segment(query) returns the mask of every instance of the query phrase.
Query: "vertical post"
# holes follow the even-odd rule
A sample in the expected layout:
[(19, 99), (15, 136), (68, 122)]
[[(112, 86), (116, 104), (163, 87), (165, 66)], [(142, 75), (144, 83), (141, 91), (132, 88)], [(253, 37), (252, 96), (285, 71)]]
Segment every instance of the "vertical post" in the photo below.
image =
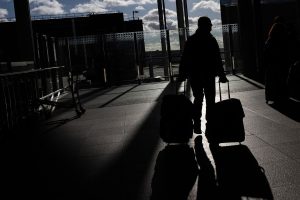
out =
[(16, 22), (17, 32), (17, 36), (18, 46), (16, 50), (18, 51), (19, 55), (19, 60), (24, 61), (33, 61), (35, 66), (36, 64), (35, 60), (36, 61), (35, 57), (34, 46), (33, 33), (31, 19), (29, 4), (29, 0), (14, 0), (14, 6)]
[(133, 36), (134, 41), (133, 39), (134, 45), (134, 53), (135, 65), (137, 66), (135, 66), (137, 70), (137, 75), (138, 83), (141, 84), (141, 81), (139, 68), (140, 64), (139, 60), (139, 56), (138, 45), (136, 32), (133, 33), (134, 35), (133, 34), (134, 38)]
[(186, 36), (185, 34), (186, 38), (186, 40), (189, 35), (189, 26), (188, 11), (187, 4), (187, 0), (183, 0), (184, 9), (185, 19), (185, 26)]
[(56, 66), (57, 66), (57, 56), (56, 45), (55, 38), (53, 37), (51, 37), (52, 48), (53, 52), (53, 65)]
[(158, 8), (159, 20), (161, 35), (161, 43), (163, 56), (164, 62), (164, 76), (167, 77), (169, 76), (169, 63), (167, 54), (166, 37), (165, 25), (164, 21), (164, 16), (163, 11), (164, 13), (163, 1), (165, 0), (158, 0)]
[(167, 59), (168, 57), (167, 61), (168, 63), (167, 62), (168, 70), (168, 75), (171, 79), (172, 82), (173, 78), (172, 70), (171, 55), (171, 51), (170, 38), (169, 31), (167, 26), (166, 17), (165, 7), (165, 3), (163, 0), (162, 4), (163, 2), (163, 10), (164, 24), (164, 28), (166, 32), (165, 32), (167, 47), (166, 46), (167, 50)]
[(42, 40), (43, 38), (44, 48), (45, 46), (44, 50), (45, 58), (45, 64), (44, 62), (45, 66), (44, 67), (48, 68), (50, 65), (49, 51), (48, 38), (46, 35), (43, 35)]
[(107, 69), (108, 71), (107, 67), (108, 69), (107, 62), (107, 57), (105, 45), (105, 35), (102, 34), (101, 37), (101, 51), (103, 55), (103, 72), (104, 84), (107, 86), (108, 81), (110, 81), (110, 79), (108, 79), (108, 73)]
[(185, 39), (186, 39), (185, 28), (184, 24), (185, 24), (184, 18), (184, 14), (183, 1), (181, 0), (176, 0), (177, 17), (178, 25), (179, 35), (180, 51), (182, 52), (184, 47)]
[(300, 20), (300, 2), (298, 1), (296, 1), (298, 6), (298, 13), (297, 11), (298, 15), (298, 19)]
[(232, 24), (228, 24), (228, 28), (229, 42), (229, 60), (231, 68), (231, 73), (234, 74), (235, 74), (234, 67), (233, 55), (234, 49), (233, 51), (234, 45), (233, 47), (232, 31)]
[(78, 56), (78, 52), (77, 41), (76, 42), (77, 37), (76, 28), (75, 19), (73, 18), (71, 19), (72, 27), (72, 31), (74, 44), (75, 52), (75, 56)]
[(150, 54), (149, 68), (149, 72), (150, 78), (154, 78), (154, 74), (152, 60), (152, 55)]
[(261, 10), (261, 5), (260, 0), (252, 0), (253, 8), (253, 26), (255, 41), (255, 46), (256, 68), (256, 72), (259, 78), (259, 79), (263, 80), (264, 78), (264, 71), (262, 63), (262, 49), (263, 49), (262, 45), (264, 41), (263, 37), (262, 36)]
[(40, 37), (38, 33), (37, 32), (34, 36), (35, 42), (35, 51), (36, 63), (35, 65), (40, 67), (37, 68), (41, 68), (41, 60), (40, 49), (40, 45), (39, 40), (40, 42), (39, 37)]

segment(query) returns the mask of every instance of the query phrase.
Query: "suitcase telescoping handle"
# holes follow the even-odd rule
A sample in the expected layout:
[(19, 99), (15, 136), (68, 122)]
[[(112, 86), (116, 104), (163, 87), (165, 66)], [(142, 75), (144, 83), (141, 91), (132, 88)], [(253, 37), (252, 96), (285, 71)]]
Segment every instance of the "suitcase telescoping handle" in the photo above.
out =
[[(221, 82), (220, 81), (218, 82), (219, 86), (219, 91), (220, 101), (222, 101), (221, 87)], [(228, 95), (228, 99), (232, 98), (230, 96), (230, 92), (229, 81), (227, 81)]]

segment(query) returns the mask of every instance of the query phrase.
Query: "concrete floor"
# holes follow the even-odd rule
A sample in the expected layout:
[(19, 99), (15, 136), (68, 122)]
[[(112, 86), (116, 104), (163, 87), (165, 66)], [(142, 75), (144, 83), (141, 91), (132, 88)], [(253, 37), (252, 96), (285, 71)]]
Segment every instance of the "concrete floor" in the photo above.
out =
[[(23, 130), (11, 135), (1, 143), (1, 179), (0, 199), (28, 198), (33, 199), (69, 199), (140, 200), (149, 199), (152, 193), (154, 199), (242, 199), (246, 197), (257, 199), (295, 200), (300, 198), (300, 123), (295, 108), (288, 110), (276, 109), (265, 103), (264, 94), (264, 89), (255, 86), (236, 76), (230, 76), (231, 97), (241, 99), (245, 114), (244, 122), (246, 138), (242, 145), (230, 144), (236, 146), (222, 146), (217, 156), (213, 156), (204, 134), (201, 138), (195, 133), (188, 146), (168, 146), (159, 138), (159, 121), (160, 105), (163, 95), (175, 92), (174, 87), (168, 82), (145, 83), (140, 85), (133, 84), (110, 88), (105, 90), (87, 89), (81, 91), (83, 104), (86, 111), (80, 118), (76, 118), (73, 110), (57, 111), (51, 119), (35, 126), (25, 126)], [(223, 90), (223, 98), (226, 98), (226, 85), (222, 84)], [(156, 194), (167, 195), (170, 197), (157, 197)], [(205, 121), (203, 120), (202, 129), (205, 130)], [(255, 168), (256, 161), (261, 168)]]

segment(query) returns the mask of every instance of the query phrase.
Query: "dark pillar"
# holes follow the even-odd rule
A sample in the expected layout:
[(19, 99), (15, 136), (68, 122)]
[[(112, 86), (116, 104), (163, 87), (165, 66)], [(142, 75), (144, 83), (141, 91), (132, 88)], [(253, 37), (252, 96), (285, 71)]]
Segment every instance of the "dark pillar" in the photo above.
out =
[(298, 18), (300, 21), (300, 2), (298, 1), (296, 1), (298, 6), (298, 11), (297, 9), (298, 14)]
[(162, 53), (164, 57), (164, 76), (167, 77), (169, 76), (169, 63), (167, 49), (167, 33), (165, 29), (166, 27), (165, 22), (165, 18), (164, 11), (165, 9), (163, 5), (164, 5), (164, 0), (157, 0), (158, 9), (159, 19), (160, 28), (161, 34), (161, 39)]
[(33, 38), (33, 34), (31, 20), (29, 4), (28, 0), (14, 0), (15, 18), (16, 18), (17, 36), (18, 46), (15, 51), (19, 53), (18, 54), (19, 61), (32, 61), (35, 63), (34, 45)]
[(255, 49), (254, 48), (254, 38), (253, 34), (254, 30), (252, 28), (252, 24), (253, 15), (251, 7), (251, 1), (239, 0), (238, 5), (239, 16), (238, 23), (240, 28), (241, 40), (241, 45), (242, 49), (241, 50), (242, 56), (245, 66), (243, 74), (249, 77), (253, 78), (255, 69), (254, 54)]
[(257, 80), (262, 81), (263, 81), (264, 77), (264, 65), (263, 67), (262, 63), (263, 43), (264, 45), (262, 30), (262, 24), (261, 9), (260, 0), (252, 0), (253, 2), (253, 22), (254, 24), (253, 25), (255, 41), (255, 51), (256, 55), (255, 56), (256, 58), (255, 63), (256, 61), (256, 66)]
[(184, 43), (186, 38), (185, 24), (184, 15), (184, 9), (182, 0), (176, 0), (177, 17), (178, 25), (179, 36), (180, 50), (182, 51), (184, 47)]
[[(50, 53), (49, 51), (50, 57), (50, 66), (57, 66), (57, 58), (56, 49), (56, 45), (55, 38), (53, 37), (51, 37), (49, 41), (50, 46), (49, 44)], [(87, 66), (86, 64), (85, 66)]]
[(185, 23), (186, 33), (186, 37), (190, 36), (189, 35), (189, 26), (188, 11), (187, 4), (187, 0), (183, 0), (184, 9), (185, 17)]

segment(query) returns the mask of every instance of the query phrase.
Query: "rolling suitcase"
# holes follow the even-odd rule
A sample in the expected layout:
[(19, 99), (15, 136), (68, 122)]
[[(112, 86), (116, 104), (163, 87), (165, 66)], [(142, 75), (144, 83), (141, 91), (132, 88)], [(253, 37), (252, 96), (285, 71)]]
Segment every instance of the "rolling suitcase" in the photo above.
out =
[(189, 141), (193, 134), (193, 117), (192, 113), (193, 105), (189, 98), (185, 94), (185, 88), (186, 82), (184, 82), (184, 94), (178, 94), (176, 85), (176, 94), (171, 94), (165, 95), (162, 100), (160, 114), (160, 136), (163, 141), (167, 143), (185, 143)]
[(241, 142), (245, 140), (245, 132), (244, 128), (243, 119), (245, 115), (242, 105), (239, 99), (233, 98), (230, 97), (230, 93), (229, 82), (228, 83), (228, 99), (222, 101), (221, 88), (219, 81), (219, 87), (220, 101), (215, 104), (209, 119), (206, 125), (206, 129), (205, 133), (209, 143), (220, 144), (218, 143), (237, 142)]

